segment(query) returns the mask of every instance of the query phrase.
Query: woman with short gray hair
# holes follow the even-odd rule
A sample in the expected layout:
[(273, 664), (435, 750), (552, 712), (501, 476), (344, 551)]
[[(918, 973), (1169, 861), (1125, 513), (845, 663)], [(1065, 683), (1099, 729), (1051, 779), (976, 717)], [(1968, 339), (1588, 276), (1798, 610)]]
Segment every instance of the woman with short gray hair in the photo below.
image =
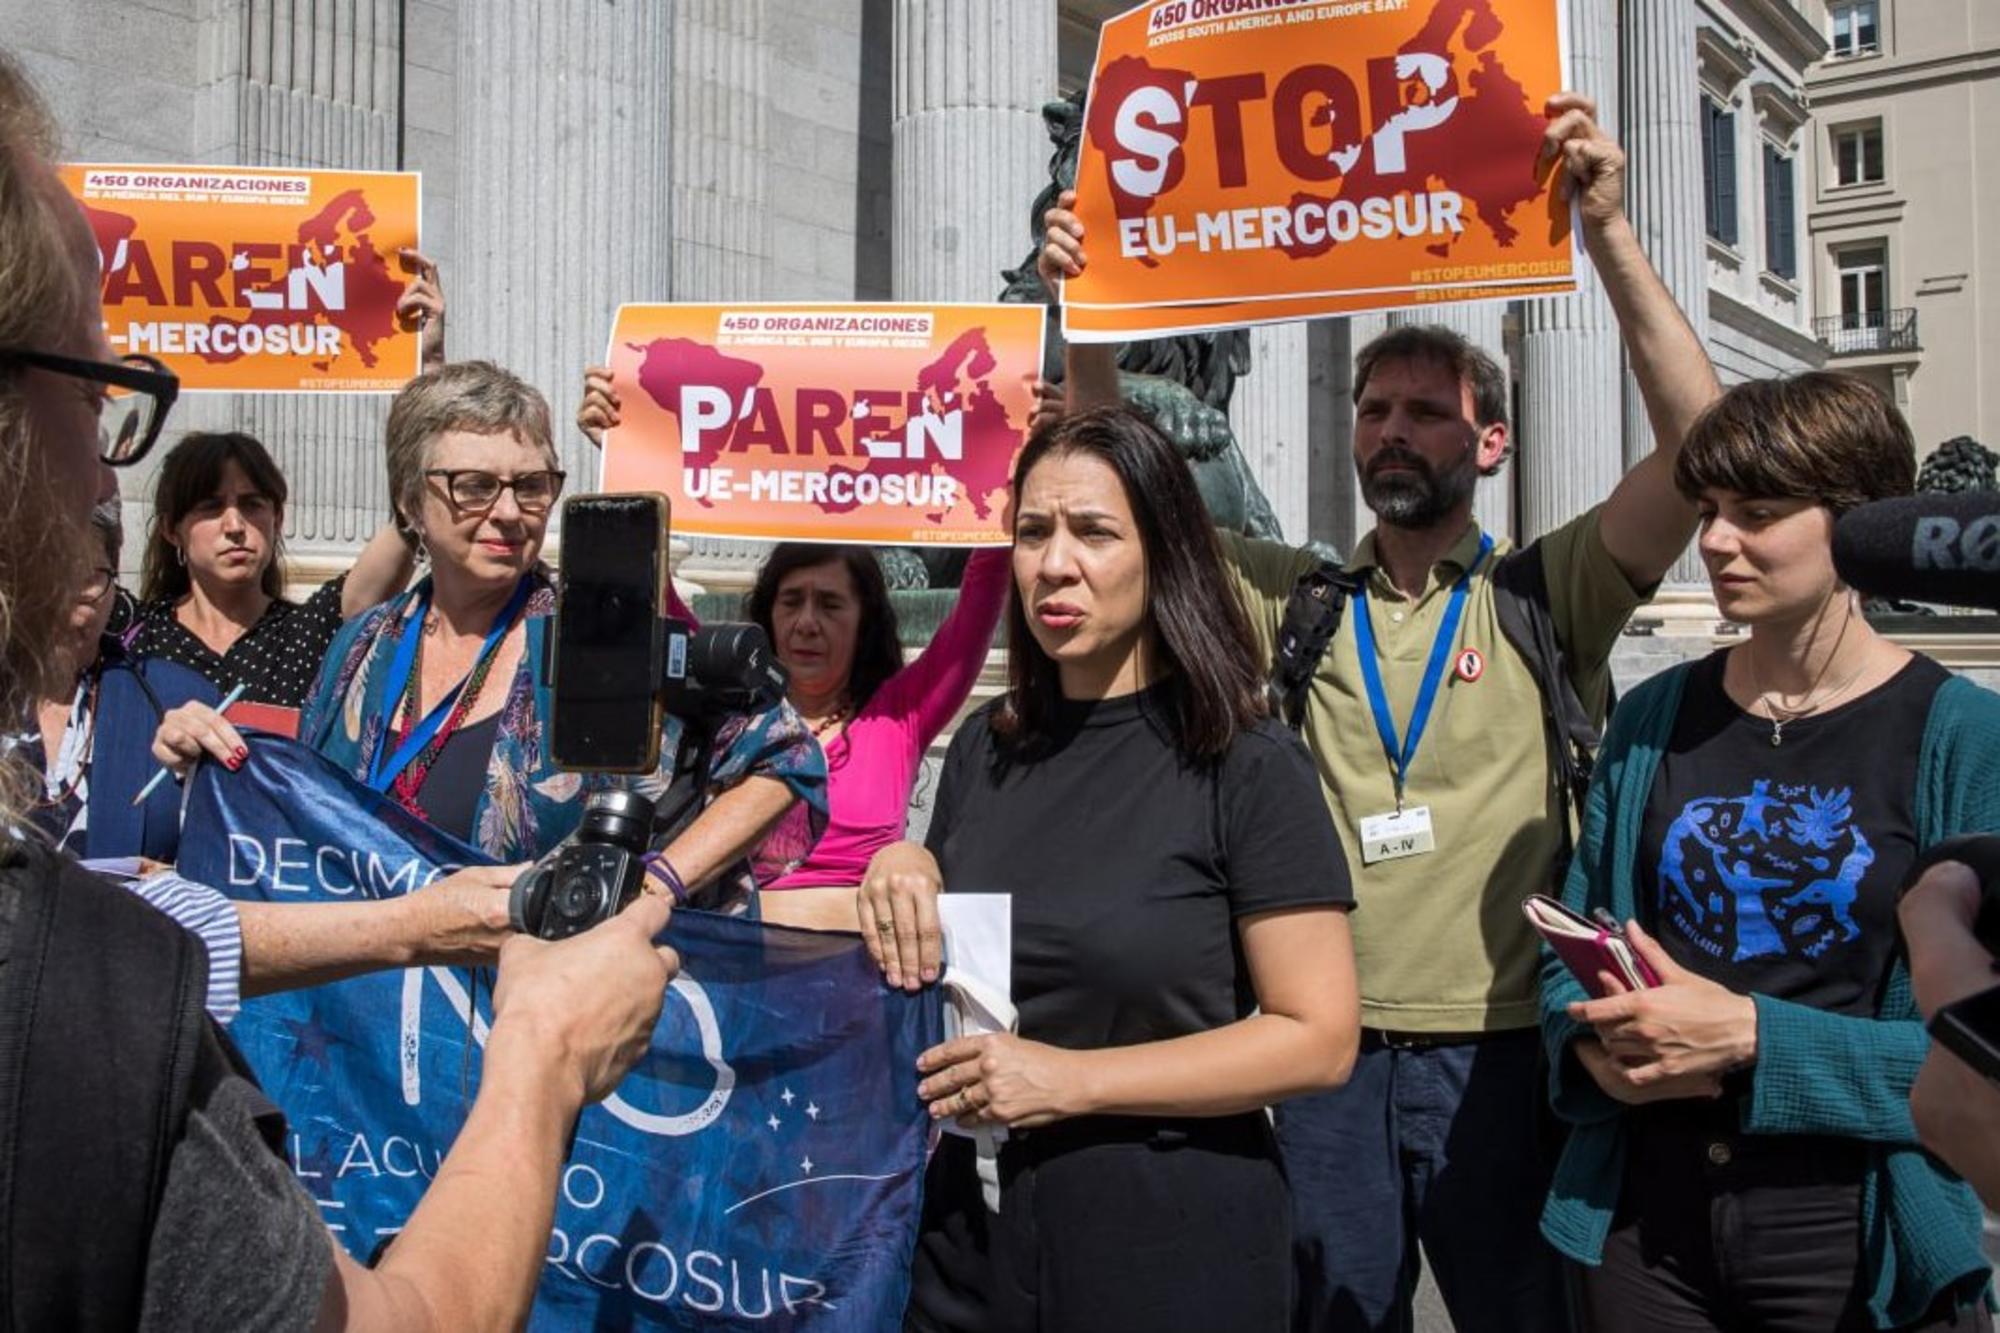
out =
[(422, 514), (435, 447), (444, 436), (453, 431), (512, 436), (541, 457), (542, 471), (554, 485), (547, 499), (552, 503), (565, 479), (554, 444), (549, 407), (541, 394), (516, 376), (487, 360), (454, 364), (414, 380), (395, 398), (386, 430), (386, 458), (390, 496), (400, 529), (422, 549), (421, 534), (404, 516)]

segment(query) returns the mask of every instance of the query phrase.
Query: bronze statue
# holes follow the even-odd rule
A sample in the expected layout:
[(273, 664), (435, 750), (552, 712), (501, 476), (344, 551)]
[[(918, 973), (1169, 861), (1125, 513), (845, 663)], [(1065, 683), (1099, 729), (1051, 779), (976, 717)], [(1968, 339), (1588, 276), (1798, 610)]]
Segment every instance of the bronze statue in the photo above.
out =
[[(1235, 329), (1121, 344), (1118, 355), (1122, 391), (1126, 400), (1146, 411), (1189, 460), (1216, 525), (1257, 537), (1282, 538), (1279, 521), (1236, 445), (1226, 411), (1237, 380), (1252, 368), (1248, 330)], [(1045, 104), (1042, 114), (1055, 150), (1050, 165), (1051, 182), (1034, 201), (1029, 227), (1034, 244), (1022, 266), (1002, 273), (1007, 283), (1001, 301), (1048, 304), (1052, 298), (1036, 272), (1044, 214), (1074, 182), (1084, 119), (1083, 93)], [(1063, 379), (1063, 341), (1057, 309), (1050, 306), (1044, 377), (1053, 383)]]
[[(1248, 331), (1236, 329), (1216, 333), (1180, 336), (1122, 344), (1117, 355), (1124, 399), (1147, 412), (1188, 459), (1216, 525), (1252, 536), (1283, 540), (1278, 518), (1236, 445), (1227, 410), (1237, 380), (1252, 368)], [(1047, 103), (1042, 112), (1055, 151), (1050, 161), (1050, 181), (1031, 206), (1030, 231), (1034, 244), (1021, 267), (1001, 273), (1006, 283), (999, 300), (1049, 306), (1043, 378), (1059, 384), (1064, 376), (1064, 347), (1058, 311), (1036, 271), (1044, 214), (1074, 182), (1083, 124), (1083, 94)], [(917, 551), (880, 551), (892, 590), (956, 587), (966, 558), (963, 550), (925, 548)]]

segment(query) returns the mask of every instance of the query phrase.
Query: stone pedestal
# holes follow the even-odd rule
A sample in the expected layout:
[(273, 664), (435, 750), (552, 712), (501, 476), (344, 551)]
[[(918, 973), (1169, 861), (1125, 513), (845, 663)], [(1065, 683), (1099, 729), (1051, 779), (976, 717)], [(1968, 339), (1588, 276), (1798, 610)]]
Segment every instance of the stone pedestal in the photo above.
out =
[[(1575, 295), (1520, 301), (1522, 374), (1518, 454), (1522, 541), (1532, 541), (1605, 498), (1624, 472), (1621, 361), (1616, 321), (1594, 270), (1585, 268)], [(1571, 0), (1568, 11), (1574, 83), (1598, 99), (1608, 129), (1616, 133), (1619, 76), (1616, 14), (1601, 0)]]
[(988, 301), (1000, 288), (999, 270), (1018, 262), (1025, 249), (1023, 218), (1047, 178), (1048, 143), (1039, 108), (1057, 94), (1057, 6), (1045, 0), (896, 0), (894, 14), (893, 175), (894, 297), (914, 301)]

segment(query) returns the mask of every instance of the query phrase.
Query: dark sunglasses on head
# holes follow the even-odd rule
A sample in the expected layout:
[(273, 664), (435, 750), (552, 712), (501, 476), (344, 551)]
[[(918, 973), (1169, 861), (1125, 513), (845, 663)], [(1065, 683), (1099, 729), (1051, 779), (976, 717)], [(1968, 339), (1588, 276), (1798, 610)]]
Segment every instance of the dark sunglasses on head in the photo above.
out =
[(179, 391), (179, 379), (159, 360), (142, 354), (131, 354), (115, 362), (92, 361), (26, 349), (0, 349), (0, 364), (13, 363), (92, 382), (106, 387), (97, 427), (99, 459), (111, 466), (124, 467), (138, 463), (153, 446)]

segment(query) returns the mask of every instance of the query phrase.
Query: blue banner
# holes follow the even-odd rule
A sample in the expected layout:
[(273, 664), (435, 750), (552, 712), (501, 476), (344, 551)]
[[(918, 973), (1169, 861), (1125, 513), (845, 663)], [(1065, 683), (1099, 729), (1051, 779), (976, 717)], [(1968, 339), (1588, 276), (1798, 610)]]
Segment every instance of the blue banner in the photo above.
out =
[[(920, 1204), (929, 1123), (915, 1092), (915, 1056), (941, 1038), (942, 1015), (935, 988), (913, 998), (885, 987), (856, 935), (769, 928), (744, 920), (681, 910), (663, 937), (683, 958), (649, 1053), (605, 1103), (585, 1109), (559, 1188), (556, 1217), (530, 1326), (873, 1330), (899, 1327)], [(490, 1010), (491, 969), (414, 968), (246, 1002), (231, 1031), (272, 1100), (289, 1116), (293, 1168), (348, 1251), (365, 1262), (401, 1228), (464, 1120), (476, 1089)], [(340, 773), (299, 743), (260, 735), (239, 772), (204, 763), (190, 785), (178, 869), (243, 900), (346, 903), (416, 891), (455, 867), (487, 860)]]

